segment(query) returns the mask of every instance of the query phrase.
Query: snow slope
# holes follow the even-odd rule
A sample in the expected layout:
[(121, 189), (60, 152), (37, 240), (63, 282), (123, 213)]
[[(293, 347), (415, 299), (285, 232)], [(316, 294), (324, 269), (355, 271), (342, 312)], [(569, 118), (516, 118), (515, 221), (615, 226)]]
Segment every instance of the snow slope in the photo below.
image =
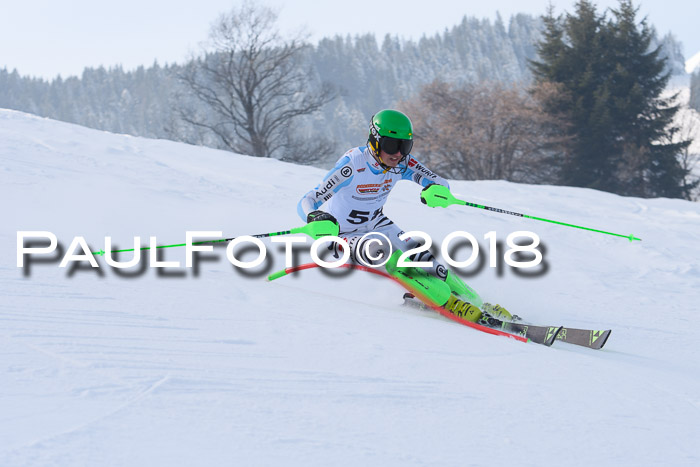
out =
[[(605, 350), (593, 351), (560, 343), (550, 348), (480, 333), (431, 314), (400, 307), (402, 290), (391, 282), (360, 272), (338, 278), (314, 270), (268, 283), (261, 274), (251, 278), (229, 264), (221, 247), (200, 264), (199, 274), (185, 268), (168, 268), (164, 278), (153, 269), (122, 278), (99, 257), (100, 268), (60, 269), (56, 261), (16, 268), (16, 236), (18, 230), (47, 230), (56, 234), (64, 248), (79, 234), (97, 251), (108, 234), (121, 248), (130, 248), (134, 236), (157, 236), (159, 244), (184, 242), (186, 230), (221, 230), (225, 237), (281, 230), (303, 224), (295, 213), (298, 198), (324, 175), (320, 170), (169, 142), (116, 135), (0, 109), (0, 220), (0, 465), (599, 465), (700, 465), (700, 317), (700, 204), (677, 200), (625, 198), (591, 190), (494, 182), (453, 182), (453, 192), (466, 200), (643, 238), (638, 242), (468, 208), (430, 209), (418, 202), (418, 185), (399, 183), (384, 211), (405, 229), (426, 230), (437, 243), (454, 229), (470, 231), (486, 249), (485, 233), (495, 230), (500, 240), (516, 230), (536, 231), (545, 246), (546, 273), (532, 279), (486, 267), (466, 280), (488, 300), (498, 302), (535, 323), (614, 329)], [(284, 254), (270, 242), (268, 273), (283, 266)], [(184, 261), (183, 248), (162, 250), (167, 261)]]
[(689, 74), (693, 73), (700, 64), (700, 52), (698, 52), (685, 62), (685, 71)]

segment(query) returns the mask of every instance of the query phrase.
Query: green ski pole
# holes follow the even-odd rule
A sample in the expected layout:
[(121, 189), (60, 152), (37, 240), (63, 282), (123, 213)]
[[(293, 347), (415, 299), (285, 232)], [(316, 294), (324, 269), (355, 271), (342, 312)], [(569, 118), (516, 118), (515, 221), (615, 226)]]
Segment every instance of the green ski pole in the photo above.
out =
[[(327, 236), (337, 236), (339, 232), (339, 226), (328, 219), (323, 221), (312, 222), (303, 226), (284, 231), (265, 233), (263, 234), (249, 235), (255, 238), (262, 238), (293, 234), (306, 234), (315, 239)], [(237, 237), (230, 238), (217, 239), (198, 242), (193, 242), (192, 245), (199, 245), (211, 243), (221, 243), (231, 241)], [(180, 244), (164, 245), (155, 247), (156, 249), (180, 247), (186, 246), (185, 242)], [(112, 250), (111, 253), (117, 253), (134, 251), (134, 249), (125, 249), (121, 250)], [(105, 253), (104, 249), (97, 252), (92, 252), (93, 255), (103, 256)], [(139, 250), (148, 250), (152, 247), (143, 247)]]
[(447, 207), (451, 205), (463, 205), (499, 213), (508, 214), (516, 216), (555, 224), (596, 232), (619, 237), (626, 238), (631, 242), (634, 240), (642, 241), (633, 235), (624, 235), (605, 231), (576, 225), (533, 216), (469, 202), (455, 198), (450, 192), (448, 188), (441, 185), (430, 185), (430, 188), (421, 192), (421, 200), (430, 207)]

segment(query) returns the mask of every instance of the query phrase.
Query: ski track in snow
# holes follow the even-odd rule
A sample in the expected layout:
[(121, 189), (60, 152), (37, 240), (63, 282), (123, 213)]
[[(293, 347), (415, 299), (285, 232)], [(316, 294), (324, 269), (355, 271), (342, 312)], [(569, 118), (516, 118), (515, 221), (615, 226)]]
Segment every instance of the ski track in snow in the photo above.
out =
[[(614, 329), (602, 352), (558, 343), (550, 348), (482, 334), (427, 312), (400, 307), (403, 290), (391, 281), (356, 271), (339, 278), (314, 269), (270, 282), (234, 271), (219, 246), (196, 272), (179, 268), (160, 278), (153, 268), (131, 278), (120, 277), (99, 258), (100, 271), (59, 269), (57, 260), (31, 265), (28, 274), (16, 267), (16, 231), (45, 229), (56, 234), (65, 249), (77, 234), (85, 237), (93, 251), (103, 248), (105, 235), (130, 249), (134, 236), (158, 236), (158, 244), (183, 243), (186, 230), (219, 230), (226, 236), (276, 231), (301, 225), (295, 205), (303, 193), (318, 182), (325, 171), (169, 142), (117, 135), (0, 109), (0, 194), (3, 200), (0, 265), (0, 465), (542, 465), (700, 465), (700, 341), (697, 337), (700, 288), (700, 205), (679, 200), (629, 198), (578, 188), (520, 185), (499, 181), (453, 182), (453, 193), (469, 201), (643, 238), (637, 242), (467, 208), (429, 209), (418, 202), (419, 187), (408, 182), (397, 185), (384, 211), (404, 229), (427, 231), (437, 244), (454, 229), (472, 232), (488, 256), (484, 234), (495, 229), (500, 241), (517, 229), (537, 232), (546, 248), (547, 273), (530, 279), (486, 267), (464, 279), (485, 297), (536, 323)], [(284, 252), (268, 241), (268, 273), (283, 268)], [(185, 262), (181, 249), (162, 250), (164, 260)]]

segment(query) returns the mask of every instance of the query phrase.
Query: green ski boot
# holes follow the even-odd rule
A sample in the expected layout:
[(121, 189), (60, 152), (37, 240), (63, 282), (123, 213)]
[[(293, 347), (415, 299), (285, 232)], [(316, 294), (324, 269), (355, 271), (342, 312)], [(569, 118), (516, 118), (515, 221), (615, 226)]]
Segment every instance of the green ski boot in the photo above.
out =
[(478, 322), (482, 317), (482, 311), (476, 306), (468, 302), (461, 299), (461, 297), (453, 293), (449, 296), (447, 302), (442, 306), (456, 316), (474, 323)]
[(518, 315), (513, 315), (500, 305), (493, 305), (489, 303), (484, 303), (481, 308), (482, 310), (482, 318), (479, 324), (491, 327), (500, 327), (503, 322), (514, 322), (521, 319)]

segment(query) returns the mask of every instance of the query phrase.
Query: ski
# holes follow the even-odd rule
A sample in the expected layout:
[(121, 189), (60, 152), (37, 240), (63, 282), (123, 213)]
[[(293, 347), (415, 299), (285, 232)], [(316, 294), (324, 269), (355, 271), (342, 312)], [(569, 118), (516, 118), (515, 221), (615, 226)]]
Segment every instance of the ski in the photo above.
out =
[[(564, 327), (544, 326), (540, 326), (517, 323), (503, 321), (491, 318), (492, 326), (486, 326), (495, 329), (499, 329), (507, 333), (525, 338), (532, 342), (547, 346), (551, 346), (560, 335)], [(404, 293), (404, 304), (416, 308), (432, 311), (432, 308), (415, 298), (414, 294), (408, 293)]]
[(526, 336), (535, 342), (539, 339), (544, 339), (544, 345), (551, 345), (556, 340), (597, 350), (601, 349), (605, 344), (612, 330), (596, 330), (569, 328), (561, 326), (553, 339), (549, 340), (549, 334), (555, 328), (551, 327), (504, 321), (493, 318), (488, 318), (489, 322), (495, 327), (514, 334)]
[[(562, 327), (540, 326), (522, 323), (503, 321), (492, 318), (493, 327), (515, 335), (525, 337), (534, 342), (550, 346), (556, 341), (564, 342), (597, 350), (602, 349), (611, 334), (611, 330), (600, 330), (582, 329)], [(404, 305), (424, 310), (433, 310), (417, 299), (410, 293), (404, 293)]]

